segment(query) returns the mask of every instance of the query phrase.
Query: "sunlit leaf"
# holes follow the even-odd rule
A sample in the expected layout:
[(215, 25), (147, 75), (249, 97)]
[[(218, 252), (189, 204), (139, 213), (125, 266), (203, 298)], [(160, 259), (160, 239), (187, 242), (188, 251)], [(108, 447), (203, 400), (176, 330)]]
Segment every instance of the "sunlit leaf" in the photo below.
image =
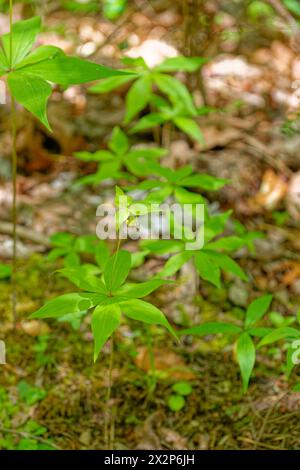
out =
[(87, 310), (97, 304), (99, 297), (97, 294), (74, 293), (70, 293), (55, 298), (46, 303), (46, 304), (37, 311), (31, 314), (30, 318), (57, 318), (63, 315), (71, 313), (79, 312)]
[(104, 270), (104, 279), (108, 292), (115, 292), (125, 281), (130, 271), (131, 267), (131, 256), (129, 252), (124, 250), (120, 250), (115, 254), (108, 260)]
[(300, 330), (290, 327), (282, 327), (272, 331), (272, 332), (267, 335), (259, 342), (258, 347), (261, 347), (265, 345), (271, 344), (280, 340), (285, 339), (291, 339), (300, 337)]
[(119, 327), (121, 319), (121, 314), (120, 307), (116, 304), (110, 305), (104, 307), (100, 306), (96, 307), (92, 315), (92, 330), (94, 337), (94, 361), (96, 361), (102, 348), (106, 342), (117, 328)]
[(11, 72), (8, 77), (8, 85), (11, 92), (15, 99), (42, 122), (48, 130), (51, 130), (47, 115), (47, 102), (52, 92), (52, 88), (47, 82), (36, 76), (24, 71)]
[[(16, 66), (29, 52), (35, 42), (37, 36), (41, 29), (41, 19), (38, 17), (34, 17), (27, 20), (20, 21), (13, 24), (12, 31), (12, 59), (11, 64), (12, 68)], [(2, 36), (2, 40), (3, 48), (9, 64), (10, 64), (11, 33), (8, 33)]]
[(188, 335), (203, 336), (219, 334), (227, 334), (229, 335), (234, 334), (238, 334), (242, 331), (240, 327), (228, 323), (220, 322), (210, 322), (200, 325), (191, 327), (191, 328), (181, 331), (179, 335)]
[(126, 99), (126, 113), (124, 121), (126, 125), (142, 110), (143, 110), (148, 103), (150, 99), (151, 93), (151, 80), (149, 76), (145, 75), (138, 79), (132, 86), (127, 94)]
[(264, 316), (271, 304), (272, 300), (272, 295), (265, 295), (253, 301), (249, 306), (246, 313), (245, 327), (247, 328), (251, 326)]
[(151, 304), (147, 302), (137, 299), (134, 299), (119, 303), (122, 312), (131, 319), (141, 321), (150, 324), (154, 324), (161, 325), (167, 328), (171, 334), (177, 338), (177, 336), (173, 328), (172, 328), (164, 314), (158, 308)]
[(242, 377), (243, 385), (243, 389), (245, 393), (247, 391), (249, 382), (255, 362), (255, 346), (249, 334), (245, 332), (239, 338), (237, 342), (237, 358), (240, 368)]

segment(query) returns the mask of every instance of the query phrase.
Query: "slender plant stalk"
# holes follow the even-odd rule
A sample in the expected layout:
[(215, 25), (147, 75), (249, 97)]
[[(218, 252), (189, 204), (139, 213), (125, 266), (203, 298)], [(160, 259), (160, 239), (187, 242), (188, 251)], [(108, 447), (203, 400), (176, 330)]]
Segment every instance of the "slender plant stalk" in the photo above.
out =
[(12, 212), (13, 234), (12, 232), (13, 244), (12, 271), (12, 313), (14, 324), (17, 320), (17, 294), (16, 289), (17, 285), (16, 281), (17, 267), (17, 183), (17, 162), (16, 139), (16, 118), (15, 101), (12, 96), (11, 103), (11, 112), (12, 134), (12, 171), (13, 191)]
[[(114, 417), (116, 413), (116, 409), (111, 410), (107, 409), (105, 416), (104, 434), (105, 448), (108, 450), (113, 450), (114, 444)], [(112, 334), (110, 341), (110, 356), (108, 374), (108, 386), (106, 398), (106, 402), (107, 408), (111, 399), (111, 395), (112, 389), (113, 379), (112, 375), (114, 359), (114, 335)], [(117, 255), (119, 252), (121, 244), (121, 240), (118, 235), (117, 248), (116, 246), (115, 258), (113, 267), (112, 272), (112, 280), (113, 278), (117, 259)]]
[(157, 381), (156, 376), (156, 368), (154, 351), (153, 344), (153, 339), (151, 334), (150, 327), (148, 327), (147, 329), (146, 327), (147, 335), (147, 347), (149, 358), (151, 373), (148, 390), (148, 398), (150, 398), (155, 390)]
[[(112, 450), (113, 444), (113, 439), (111, 429), (112, 431), (112, 413), (109, 407), (109, 403), (111, 399), (112, 383), (112, 376), (114, 357), (114, 335), (112, 334), (110, 341), (110, 354), (108, 374), (108, 385), (106, 397), (106, 403), (107, 409), (105, 415), (104, 437), (105, 445), (105, 449)], [(109, 429), (110, 426), (110, 431)]]
[[(13, 188), (12, 211), (12, 215), (13, 231), (12, 235), (13, 243), (12, 268), (12, 315), (14, 323), (16, 323), (17, 317), (16, 309), (17, 305), (16, 285), (17, 259), (17, 148), (17, 141), (16, 118), (16, 109), (14, 97), (11, 94), (11, 124), (12, 146), (12, 184)], [(10, 0), (9, 6), (10, 24), (10, 55), (9, 59), (10, 63), (10, 70), (12, 70), (13, 60), (13, 36), (12, 32), (13, 26), (13, 0)]]

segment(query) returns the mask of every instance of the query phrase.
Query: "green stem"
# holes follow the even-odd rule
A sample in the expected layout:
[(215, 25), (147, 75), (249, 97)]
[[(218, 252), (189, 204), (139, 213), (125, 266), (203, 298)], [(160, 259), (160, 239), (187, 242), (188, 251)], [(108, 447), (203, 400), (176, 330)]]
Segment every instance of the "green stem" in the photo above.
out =
[(147, 347), (149, 358), (150, 363), (151, 375), (149, 389), (149, 396), (151, 396), (155, 390), (157, 381), (156, 374), (155, 356), (154, 353), (153, 342), (151, 333), (150, 328), (146, 328), (147, 334)]
[[(105, 449), (112, 450), (113, 446), (113, 442), (112, 429), (113, 426), (111, 416), (112, 418), (112, 413), (109, 407), (109, 403), (111, 399), (112, 383), (112, 376), (114, 357), (114, 335), (112, 334), (110, 341), (110, 354), (108, 374), (108, 386), (106, 398), (106, 404), (107, 408), (105, 414), (105, 422), (104, 433)], [(110, 426), (110, 431), (108, 430)]]
[(12, 96), (11, 103), (11, 114), (12, 136), (12, 173), (13, 191), (12, 212), (13, 234), (12, 232), (13, 244), (12, 269), (12, 313), (14, 324), (17, 320), (17, 295), (16, 290), (17, 284), (16, 280), (17, 268), (17, 162), (16, 139), (16, 114), (15, 101)]
[[(116, 408), (110, 410), (107, 408), (105, 416), (104, 436), (105, 446), (106, 450), (113, 450), (114, 444), (114, 419), (116, 412)], [(108, 387), (106, 399), (106, 405), (108, 408), (111, 398), (112, 386), (113, 380), (112, 376), (114, 357), (114, 334), (112, 334), (110, 341), (110, 357), (108, 375)], [(117, 247), (116, 248), (114, 264), (112, 270), (112, 281), (113, 279), (114, 273), (118, 254), (120, 249), (121, 244), (121, 240), (118, 235)]]
[[(11, 124), (12, 146), (12, 182), (13, 190), (12, 213), (13, 232), (12, 236), (13, 240), (12, 271), (12, 315), (14, 323), (16, 323), (17, 317), (16, 309), (17, 305), (16, 285), (17, 259), (17, 148), (17, 140), (16, 117), (16, 111), (15, 100), (13, 96), (11, 96)], [(10, 70), (12, 69), (13, 61), (13, 32), (12, 34), (13, 26), (13, 0), (10, 0), (9, 6), (10, 26), (10, 55), (9, 59), (10, 63)]]

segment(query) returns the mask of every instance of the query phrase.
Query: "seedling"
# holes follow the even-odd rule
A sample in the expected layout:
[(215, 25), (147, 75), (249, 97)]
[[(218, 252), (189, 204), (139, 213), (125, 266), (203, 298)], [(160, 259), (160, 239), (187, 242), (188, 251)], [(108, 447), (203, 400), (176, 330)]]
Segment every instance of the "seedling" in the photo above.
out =
[[(79, 159), (86, 162), (98, 162), (98, 168), (96, 173), (80, 178), (77, 182), (79, 184), (98, 184), (102, 181), (109, 179), (133, 179), (132, 175), (142, 177), (146, 176), (148, 169), (146, 163), (149, 160), (158, 160), (168, 152), (164, 149), (156, 147), (148, 147), (130, 148), (129, 140), (125, 133), (118, 127), (114, 127), (111, 138), (108, 144), (109, 150), (100, 150), (94, 153), (84, 151), (75, 153), (75, 156)], [(125, 168), (128, 172), (121, 171)]]
[(146, 180), (135, 186), (134, 188), (151, 192), (145, 197), (145, 201), (156, 203), (162, 203), (168, 198), (173, 196), (175, 200), (181, 204), (196, 203), (202, 203), (204, 200), (201, 195), (190, 191), (190, 189), (199, 189), (207, 191), (217, 191), (230, 181), (218, 178), (205, 174), (194, 173), (191, 166), (185, 166), (177, 170), (173, 170), (169, 168), (164, 167), (153, 161), (147, 161), (146, 168), (149, 174), (159, 177), (160, 179)]
[(152, 254), (172, 254), (158, 275), (163, 278), (175, 275), (188, 261), (193, 260), (197, 272), (202, 279), (211, 283), (217, 287), (221, 288), (221, 272), (223, 271), (234, 275), (246, 281), (248, 277), (240, 267), (227, 253), (231, 253), (241, 247), (245, 245), (245, 239), (235, 236), (225, 236), (214, 241), (215, 238), (220, 236), (224, 231), (225, 224), (230, 215), (230, 211), (226, 213), (214, 216), (205, 221), (204, 245), (202, 249), (186, 250), (186, 240), (174, 240), (142, 241), (141, 246), (148, 249)]
[[(265, 315), (269, 308), (272, 301), (272, 295), (265, 295), (253, 301), (249, 306), (246, 312), (243, 327), (228, 323), (218, 322), (213, 322), (205, 323), (199, 326), (195, 326), (189, 329), (181, 331), (181, 334), (187, 335), (200, 336), (200, 337), (218, 334), (228, 335), (230, 337), (238, 337), (235, 343), (237, 360), (240, 368), (242, 379), (244, 392), (248, 390), (249, 381), (255, 364), (256, 354), (256, 348), (272, 342), (272, 336), (275, 332), (268, 328), (256, 326), (257, 322)], [(263, 338), (258, 345), (255, 344), (252, 337)]]
[(172, 387), (172, 391), (174, 392), (168, 399), (168, 405), (171, 411), (177, 412), (184, 408), (186, 404), (186, 399), (185, 397), (189, 396), (192, 392), (192, 386), (187, 382), (177, 382), (179, 383), (175, 383)]
[[(190, 58), (181, 56), (167, 59), (161, 64), (151, 69), (148, 67), (143, 58), (131, 58), (127, 57), (123, 59), (123, 63), (132, 68), (127, 70), (136, 72), (137, 77), (113, 77), (103, 80), (96, 85), (90, 88), (91, 93), (106, 93), (112, 91), (122, 85), (135, 80), (126, 97), (126, 113), (123, 124), (128, 125), (143, 110), (149, 105), (158, 110), (157, 111), (149, 113), (143, 117), (131, 128), (131, 133), (142, 131), (170, 122), (193, 139), (202, 143), (204, 141), (202, 133), (198, 125), (194, 119), (198, 116), (210, 112), (210, 108), (203, 107), (199, 109), (195, 106), (191, 94), (183, 83), (169, 74), (180, 71), (189, 73), (197, 71), (203, 64), (207, 62), (207, 59), (198, 57)], [(155, 94), (153, 89), (158, 89), (160, 93), (166, 96), (167, 100)]]

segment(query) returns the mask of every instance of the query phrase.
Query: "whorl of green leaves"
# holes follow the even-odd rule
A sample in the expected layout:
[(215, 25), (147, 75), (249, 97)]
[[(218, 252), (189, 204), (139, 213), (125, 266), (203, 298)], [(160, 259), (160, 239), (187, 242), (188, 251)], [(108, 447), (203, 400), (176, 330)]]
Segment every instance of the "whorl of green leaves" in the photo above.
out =
[(8, 86), (11, 93), (17, 101), (42, 122), (51, 131), (47, 116), (47, 102), (52, 90), (51, 83), (66, 87), (73, 84), (81, 84), (103, 78), (124, 74), (125, 73), (76, 57), (66, 56), (60, 48), (49, 45), (41, 46), (31, 51), (41, 29), (41, 20), (38, 16), (33, 18), (15, 23), (12, 28), (12, 51), (10, 50), (11, 38), (11, 33), (4, 34), (1, 39), (2, 44), (0, 50), (0, 76), (8, 75)]

